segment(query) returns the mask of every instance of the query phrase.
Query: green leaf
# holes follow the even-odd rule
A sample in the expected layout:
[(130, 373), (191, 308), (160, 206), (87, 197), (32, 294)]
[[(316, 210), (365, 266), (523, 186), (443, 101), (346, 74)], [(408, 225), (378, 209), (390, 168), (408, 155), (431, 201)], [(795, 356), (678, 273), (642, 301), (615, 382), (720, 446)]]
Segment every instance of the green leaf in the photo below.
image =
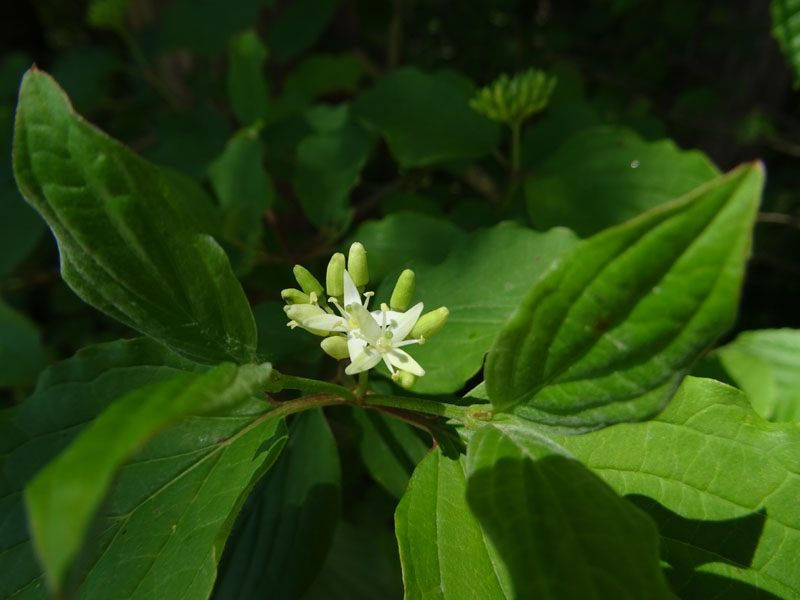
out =
[(488, 154), (497, 144), (500, 131), (499, 125), (469, 109), (468, 102), (474, 92), (474, 87), (470, 81), (450, 72), (425, 73), (413, 67), (404, 67), (385, 76), (370, 90), (360, 96), (354, 104), (354, 112), (384, 137), (395, 159), (404, 168), (434, 164), (457, 159), (475, 158)]
[[(410, 347), (410, 352), (427, 372), (414, 386), (414, 391), (420, 393), (451, 393), (457, 391), (481, 368), (484, 355), (533, 282), (543, 274), (553, 262), (576, 243), (574, 235), (566, 229), (555, 229), (545, 233), (535, 232), (512, 223), (502, 223), (487, 230), (460, 237), (445, 260), (438, 265), (412, 264), (416, 274), (416, 289), (412, 302), (423, 301), (427, 311), (443, 305), (449, 309), (450, 316), (443, 329), (423, 345)], [(387, 281), (380, 289), (379, 297), (388, 299), (395, 281)]]
[(579, 245), (533, 287), (497, 339), (486, 361), (485, 376), (487, 391), (495, 410), (512, 412), (525, 419), (562, 429), (586, 430), (621, 421), (645, 419), (664, 407), (692, 363), (734, 322), (745, 260), (750, 252), (752, 226), (763, 181), (763, 171), (759, 163), (742, 167), (701, 187), (685, 197), (659, 207), (627, 223), (605, 231)]
[(788, 329), (774, 330), (750, 331), (742, 333), (732, 342), (716, 350), (712, 355), (717, 357), (729, 375), (746, 394), (756, 412), (767, 420), (776, 421), (800, 421), (800, 331)]
[(228, 53), (227, 92), (233, 111), (241, 124), (248, 125), (266, 117), (269, 100), (269, 92), (264, 73), (264, 63), (268, 55), (267, 49), (256, 32), (252, 30), (248, 30), (234, 36), (230, 43)]
[(412, 262), (420, 261), (433, 264), (438, 263), (445, 259), (453, 245), (465, 235), (460, 229), (446, 220), (411, 212), (398, 211), (379, 220), (368, 221), (362, 224), (350, 238), (345, 246), (348, 248), (354, 242), (361, 242), (368, 251), (370, 279), (377, 284), (394, 271), (398, 273)]
[(358, 448), (361, 457), (370, 474), (381, 486), (398, 499), (402, 497), (407, 488), (409, 479), (415, 467), (429, 450), (429, 444), (425, 443), (411, 426), (398, 419), (389, 417), (378, 411), (353, 408), (353, 415), (359, 430)]
[(466, 485), (466, 457), (455, 460), (445, 457), (437, 446), (417, 467), (411, 479), (408, 490), (398, 505), (395, 515), (395, 526), (403, 572), (406, 600), (422, 599), (459, 600), (488, 600), (514, 597), (509, 572), (493, 544), (483, 531), (468, 507), (465, 495)]
[(5, 515), (0, 534), (0, 598), (16, 597), (16, 592), (24, 597), (45, 598), (46, 592), (29, 538), (27, 521), (22, 500), (22, 489), (37, 471), (66, 447), (86, 426), (98, 414), (116, 399), (141, 386), (173, 378), (181, 373), (206, 368), (176, 355), (163, 346), (146, 337), (135, 340), (109, 343), (85, 348), (72, 358), (52, 365), (40, 376), (34, 394), (15, 409), (0, 412), (0, 514)]
[(340, 128), (312, 134), (304, 138), (296, 148), (296, 164), (292, 179), (292, 187), (300, 202), (306, 216), (316, 226), (322, 228), (347, 221), (349, 194), (360, 180), (360, 174), (372, 149), (372, 139), (364, 129), (351, 121), (346, 121)]
[(467, 459), (467, 498), (469, 505), (493, 542), (508, 568), (513, 584), (515, 598), (672, 598), (659, 565), (657, 532), (652, 520), (616, 494), (605, 483), (549, 439), (522, 428), (487, 425), (477, 431), (469, 441)]
[(627, 495), (655, 518), (662, 536), (662, 558), (671, 565), (670, 580), (682, 598), (708, 598), (713, 585), (715, 597), (769, 597), (764, 590), (783, 598), (795, 597), (800, 585), (800, 573), (795, 566), (800, 550), (800, 513), (797, 509), (800, 485), (797, 451), (800, 446), (800, 425), (793, 423), (768, 423), (753, 412), (741, 392), (713, 380), (687, 378), (665, 410), (650, 422), (617, 425), (592, 433), (562, 438), (558, 441), (606, 480), (618, 493)]
[(670, 140), (647, 142), (628, 129), (610, 126), (601, 126), (583, 130), (567, 139), (549, 159), (537, 167), (536, 173), (525, 180), (525, 195), (529, 216), (537, 227), (546, 229), (558, 225), (572, 229), (582, 237), (587, 237), (609, 227), (623, 222), (658, 205), (679, 197), (720, 174), (708, 158), (698, 151), (683, 152)]
[(43, 72), (31, 69), (23, 80), (18, 107), (14, 146), (14, 165), (17, 182), (26, 199), (40, 212), (52, 229), (60, 248), (62, 278), (87, 302), (120, 321), (159, 340), (181, 353), (196, 360), (215, 362), (223, 360), (250, 361), (255, 354), (256, 332), (250, 307), (222, 249), (210, 236), (198, 232), (192, 205), (173, 187), (172, 179), (81, 119), (53, 80)]
[[(223, 152), (210, 167), (209, 172), (211, 182), (223, 212), (222, 232), (225, 238), (230, 241), (234, 249), (234, 263), (240, 263), (236, 271), (247, 270), (255, 261), (257, 248), (263, 232), (263, 215), (275, 202), (275, 190), (271, 178), (264, 167), (264, 147), (255, 129), (245, 129), (239, 131), (227, 144)], [(240, 260), (236, 260), (237, 254)]]
[(200, 414), (229, 409), (246, 400), (268, 381), (271, 370), (270, 364), (237, 366), (225, 363), (202, 375), (187, 373), (170, 380), (143, 387), (129, 393), (105, 410), (76, 440), (68, 449), (43, 469), (26, 488), (25, 496), (36, 550), (45, 570), (50, 587), (59, 591), (63, 588), (69, 570), (81, 549), (94, 516), (107, 494), (114, 477), (124, 462), (147, 441), (170, 425), (191, 414)]
[(339, 516), (341, 497), (341, 475), (336, 444), (322, 412), (318, 409), (295, 416), (289, 429), (289, 441), (273, 467), (249, 498), (233, 530), (220, 565), (220, 576), (215, 589), (215, 598), (256, 598), (265, 590), (269, 590), (270, 596), (278, 598), (299, 598), (313, 581), (322, 565), (331, 543)]
[(277, 59), (285, 61), (291, 59), (310, 47), (316, 40), (332, 17), (339, 4), (339, 0), (295, 0), (284, 7), (278, 18), (273, 21), (268, 32), (268, 43)]
[(770, 0), (770, 10), (772, 18), (772, 35), (778, 42), (784, 54), (794, 70), (795, 88), (800, 82), (800, 4), (795, 0)]
[(44, 351), (41, 344), (39, 329), (25, 315), (12, 308), (0, 299), (0, 387), (30, 384), (35, 380), (36, 376), (46, 363)]

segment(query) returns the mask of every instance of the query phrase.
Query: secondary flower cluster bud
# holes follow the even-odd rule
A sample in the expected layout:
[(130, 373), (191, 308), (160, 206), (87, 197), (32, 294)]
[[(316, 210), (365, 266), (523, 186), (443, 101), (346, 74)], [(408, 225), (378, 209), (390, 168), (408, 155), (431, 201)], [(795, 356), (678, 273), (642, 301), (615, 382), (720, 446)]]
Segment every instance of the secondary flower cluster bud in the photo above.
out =
[[(426, 371), (402, 348), (408, 345), (425, 343), (426, 339), (440, 330), (447, 320), (450, 311), (444, 306), (423, 315), (423, 302), (409, 308), (415, 285), (415, 273), (408, 268), (400, 274), (388, 305), (383, 303), (378, 310), (367, 310), (374, 292), (365, 290), (369, 280), (367, 254), (363, 245), (357, 242), (351, 245), (346, 259), (343, 253), (334, 253), (328, 264), (324, 287), (309, 271), (300, 265), (294, 266), (294, 274), (301, 290), (290, 288), (282, 291), (281, 295), (288, 305), (284, 307), (291, 328), (300, 327), (323, 338), (320, 346), (328, 355), (338, 360), (349, 358), (351, 362), (344, 371), (349, 375), (367, 371), (383, 361), (395, 381), (404, 387), (409, 387)], [(322, 293), (327, 291), (327, 300)]]

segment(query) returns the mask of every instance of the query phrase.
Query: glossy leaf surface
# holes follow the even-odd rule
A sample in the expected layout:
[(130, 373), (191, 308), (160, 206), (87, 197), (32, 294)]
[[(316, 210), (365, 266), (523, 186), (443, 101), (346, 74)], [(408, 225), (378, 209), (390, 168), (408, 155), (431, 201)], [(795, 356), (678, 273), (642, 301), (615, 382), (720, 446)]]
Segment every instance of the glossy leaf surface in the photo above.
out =
[(603, 126), (586, 129), (570, 137), (526, 180), (524, 187), (529, 216), (539, 229), (565, 225), (583, 237), (588, 237), (606, 228), (623, 222), (660, 204), (677, 198), (719, 175), (719, 171), (705, 155), (698, 151), (686, 152), (679, 150), (671, 140), (647, 142), (631, 131), (620, 127)]
[(750, 254), (751, 231), (763, 181), (763, 171), (759, 163), (738, 169), (703, 186), (683, 198), (661, 206), (625, 224), (610, 229), (580, 244), (532, 288), (495, 342), (486, 362), (485, 377), (488, 396), (496, 410), (509, 411), (538, 423), (564, 429), (586, 430), (621, 421), (642, 419), (654, 414), (670, 399), (690, 365), (734, 322), (745, 262)]
[(662, 558), (671, 565), (670, 578), (675, 589), (683, 598), (703, 598), (713, 591), (721, 597), (793, 597), (800, 584), (796, 562), (800, 549), (800, 514), (797, 509), (800, 481), (797, 452), (800, 447), (800, 425), (793, 423), (768, 423), (752, 411), (741, 392), (713, 380), (687, 378), (667, 408), (652, 421), (632, 424), (621, 424), (588, 434), (562, 438), (558, 441), (594, 470), (620, 494), (625, 494), (648, 512), (658, 524), (662, 537)]
[(59, 244), (62, 276), (82, 299), (122, 322), (157, 339), (190, 358), (208, 362), (231, 360), (248, 363), (254, 356), (257, 335), (248, 302), (229, 265), (227, 257), (212, 237), (201, 231), (192, 205), (165, 174), (84, 121), (73, 111), (66, 97), (51, 77), (35, 69), (26, 73), (20, 92), (14, 143), (14, 165), (17, 182), (24, 196), (48, 222)]
[(459, 600), (493, 600), (513, 597), (509, 574), (497, 551), (472, 514), (466, 500), (466, 457), (455, 460), (446, 457), (436, 447), (417, 467), (411, 479), (408, 490), (398, 505), (395, 515), (395, 527), (400, 550), (406, 600), (424, 599)]
[[(546, 233), (538, 233), (511, 223), (502, 223), (487, 230), (459, 237), (445, 260), (436, 265), (412, 264), (416, 274), (416, 289), (413, 300), (423, 300), (427, 311), (445, 305), (451, 313), (444, 328), (424, 344), (409, 348), (410, 353), (426, 369), (426, 375), (418, 379), (413, 389), (420, 393), (451, 393), (461, 388), (481, 367), (484, 355), (531, 285), (547, 270), (549, 266), (576, 243), (575, 235), (564, 229), (554, 229)], [(394, 281), (387, 281), (380, 289), (379, 298), (389, 298)]]
[(746, 394), (755, 411), (767, 420), (776, 421), (800, 421), (800, 331), (788, 329), (750, 331), (742, 333), (732, 342), (718, 349), (714, 353), (730, 376)]
[(478, 521), (488, 534), (508, 568), (513, 585), (515, 598), (672, 598), (659, 564), (657, 531), (651, 520), (551, 440), (522, 428), (488, 426), (477, 431), (469, 442), (467, 460), (467, 499)]
[(295, 415), (289, 429), (289, 440), (275, 464), (249, 497), (233, 529), (220, 565), (220, 577), (215, 588), (214, 599), (257, 598), (264, 589), (279, 598), (299, 598), (313, 581), (325, 558), (339, 517), (341, 476), (336, 443), (321, 411), (315, 410)]

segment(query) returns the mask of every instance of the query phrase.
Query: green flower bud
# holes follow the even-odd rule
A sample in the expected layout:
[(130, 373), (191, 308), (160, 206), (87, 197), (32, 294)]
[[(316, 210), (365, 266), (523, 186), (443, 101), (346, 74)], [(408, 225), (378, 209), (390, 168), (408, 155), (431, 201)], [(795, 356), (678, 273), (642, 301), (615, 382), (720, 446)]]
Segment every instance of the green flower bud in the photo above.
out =
[(449, 316), (449, 310), (444, 306), (438, 308), (423, 315), (419, 318), (407, 337), (410, 338), (429, 338), (440, 330), (446, 322)]
[(294, 288), (289, 288), (281, 291), (281, 296), (283, 300), (289, 304), (310, 304), (310, 296)]
[(295, 277), (302, 290), (307, 294), (316, 293), (318, 298), (325, 298), (324, 289), (321, 283), (304, 267), (298, 264), (294, 266), (293, 271)]
[(336, 253), (331, 258), (327, 268), (326, 279), (327, 295), (342, 299), (344, 294), (343, 281), (345, 266), (345, 256), (341, 253)]
[(396, 383), (405, 389), (410, 389), (416, 382), (418, 377), (410, 372), (398, 370), (395, 373), (394, 379)]
[(395, 286), (390, 299), (390, 309), (398, 311), (403, 311), (407, 310), (414, 292), (415, 282), (415, 273), (410, 269), (405, 269), (400, 275)]
[(361, 289), (369, 283), (369, 278), (366, 251), (363, 245), (358, 242), (354, 242), (350, 247), (347, 264), (347, 269), (357, 288)]
[(324, 352), (335, 359), (340, 360), (350, 357), (349, 356), (347, 341), (345, 337), (336, 335), (338, 336), (330, 336), (323, 339), (320, 343), (320, 345)]

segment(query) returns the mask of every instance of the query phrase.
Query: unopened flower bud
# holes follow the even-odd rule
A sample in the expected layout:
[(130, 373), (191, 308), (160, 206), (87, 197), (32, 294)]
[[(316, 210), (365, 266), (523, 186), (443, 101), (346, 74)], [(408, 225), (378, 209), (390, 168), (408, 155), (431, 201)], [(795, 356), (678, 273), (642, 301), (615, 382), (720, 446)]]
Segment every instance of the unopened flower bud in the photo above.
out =
[(296, 304), (310, 304), (310, 296), (294, 288), (289, 288), (281, 291), (281, 296), (284, 301), (291, 305)]
[(323, 339), (320, 343), (320, 345), (324, 352), (335, 359), (341, 360), (349, 357), (349, 353), (346, 338), (342, 336), (330, 336)]
[(390, 299), (390, 308), (397, 311), (405, 311), (409, 305), (414, 291), (415, 283), (415, 273), (410, 269), (405, 269), (400, 275), (395, 286)]
[(343, 279), (345, 267), (345, 256), (341, 253), (336, 253), (331, 258), (327, 268), (326, 279), (326, 286), (328, 296), (339, 298), (343, 297), (344, 292), (343, 283)]
[(366, 251), (363, 245), (358, 242), (354, 242), (350, 247), (347, 264), (347, 269), (356, 287), (363, 290), (363, 288), (369, 282), (369, 278)]
[(396, 378), (394, 378), (397, 384), (402, 387), (406, 389), (410, 389), (416, 382), (418, 377), (410, 372), (399, 370), (395, 372)]
[(428, 338), (438, 332), (445, 324), (449, 316), (449, 310), (444, 306), (438, 308), (423, 315), (418, 319), (408, 336), (410, 338)]
[(293, 271), (295, 277), (302, 290), (307, 294), (315, 293), (320, 298), (324, 298), (325, 296), (322, 284), (303, 266), (298, 264), (294, 266)]

